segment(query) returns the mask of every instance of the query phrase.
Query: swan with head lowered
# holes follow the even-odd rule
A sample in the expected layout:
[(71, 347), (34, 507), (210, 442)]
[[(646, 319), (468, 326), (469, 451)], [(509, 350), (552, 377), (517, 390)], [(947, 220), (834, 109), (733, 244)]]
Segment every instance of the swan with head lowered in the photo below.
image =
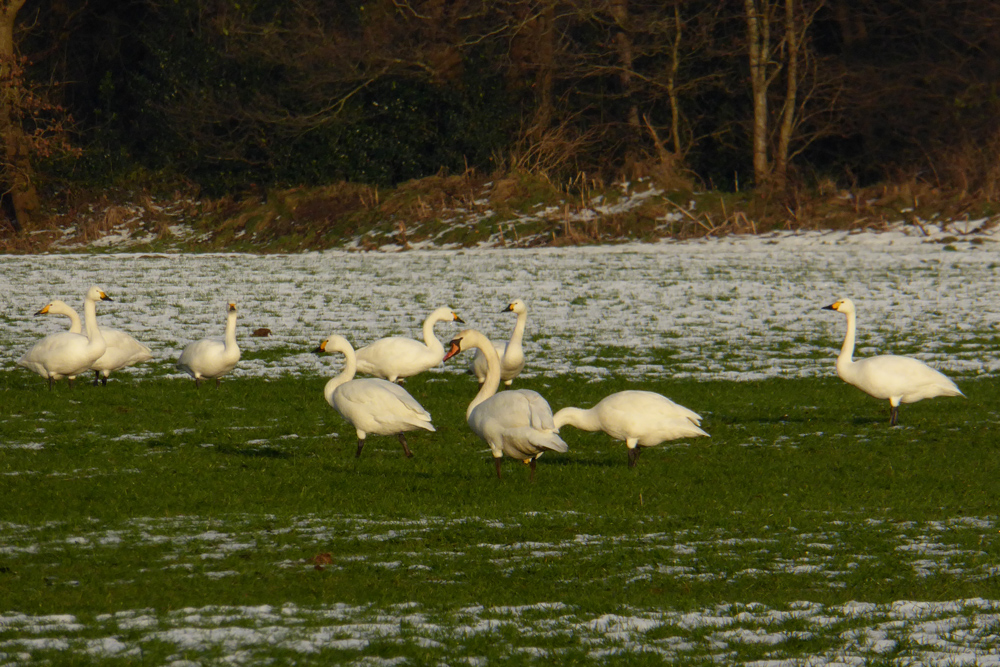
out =
[(849, 299), (841, 299), (823, 309), (844, 313), (847, 317), (847, 330), (844, 342), (836, 363), (837, 373), (842, 380), (857, 387), (873, 397), (890, 400), (890, 427), (898, 424), (898, 407), (900, 403), (911, 403), (938, 396), (964, 396), (955, 383), (938, 371), (931, 368), (923, 362), (913, 358), (893, 355), (882, 355), (853, 361), (856, 330), (856, 311), (854, 303)]
[(346, 339), (341, 336), (334, 334), (320, 344), (314, 352), (341, 352), (345, 357), (345, 364), (341, 373), (327, 382), (324, 389), (324, 395), (328, 403), (355, 427), (358, 439), (356, 457), (360, 457), (367, 434), (386, 435), (396, 435), (402, 445), (406, 457), (413, 457), (404, 433), (419, 429), (435, 432), (430, 415), (405, 389), (394, 383), (380, 378), (368, 378), (354, 379), (357, 364), (354, 349)]
[(177, 368), (193, 377), (197, 388), (201, 380), (215, 378), (217, 388), (221, 382), (221, 377), (234, 369), (241, 355), (236, 338), (236, 328), (237, 312), (235, 303), (229, 303), (224, 339), (209, 338), (196, 341), (186, 346), (177, 362)]
[(465, 350), (476, 348), (483, 352), (487, 361), (487, 374), (480, 390), (467, 409), (467, 421), (472, 430), (490, 446), (498, 478), (501, 478), (501, 459), (505, 455), (529, 464), (533, 481), (537, 458), (547, 451), (566, 452), (569, 446), (558, 436), (549, 405), (541, 395), (531, 390), (512, 390), (496, 394), (501, 380), (500, 359), (491, 341), (479, 331), (469, 329), (461, 332), (451, 341), (449, 351), (445, 356), (445, 361)]
[(84, 299), (84, 310), (88, 333), (84, 335), (78, 332), (81, 330), (78, 317), (74, 310), (61, 301), (53, 301), (35, 314), (62, 314), (71, 318), (71, 330), (47, 336), (37, 343), (19, 360), (18, 364), (47, 378), (50, 390), (55, 380), (67, 377), (71, 386), (76, 376), (88, 371), (94, 361), (101, 357), (108, 347), (101, 332), (96, 323), (96, 302), (102, 300), (113, 300), (96, 286), (89, 289)]
[[(522, 300), (516, 299), (507, 306), (502, 312), (514, 312), (517, 316), (516, 323), (509, 342), (497, 341), (493, 343), (501, 362), (501, 379), (506, 386), (511, 386), (513, 381), (521, 372), (525, 365), (525, 358), (523, 353), (522, 342), (526, 326), (527, 314), (527, 307)], [(487, 372), (486, 356), (478, 349), (471, 364), (471, 371), (477, 378), (480, 385), (484, 384)]]
[(421, 373), (441, 363), (445, 354), (444, 347), (434, 334), (434, 325), (439, 322), (465, 322), (449, 307), (441, 307), (432, 312), (423, 323), (423, 332), (424, 342), (404, 337), (391, 337), (380, 339), (369, 345), (358, 349), (356, 353), (357, 370), (362, 373), (385, 379), (392, 382)]
[(625, 441), (628, 451), (629, 467), (635, 467), (642, 447), (652, 447), (668, 440), (710, 435), (700, 428), (701, 416), (657, 393), (638, 390), (627, 390), (608, 395), (589, 410), (572, 407), (563, 408), (554, 414), (554, 423), (557, 429), (567, 424), (586, 431), (603, 431), (615, 439)]

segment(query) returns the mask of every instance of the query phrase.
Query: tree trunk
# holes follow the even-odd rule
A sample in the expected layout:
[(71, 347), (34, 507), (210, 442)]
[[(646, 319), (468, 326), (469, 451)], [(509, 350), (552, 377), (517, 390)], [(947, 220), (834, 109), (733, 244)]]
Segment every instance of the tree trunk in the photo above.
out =
[(37, 210), (39, 203), (34, 183), (27, 141), (17, 116), (18, 101), (14, 77), (18, 76), (15, 58), (14, 29), (17, 14), (26, 0), (8, 0), (0, 3), (0, 88), (0, 136), (3, 140), (4, 160), (2, 172), (5, 187), (11, 199), (15, 216), (14, 225), (19, 232), (30, 228), (32, 214)]
[(536, 75), (535, 80), (536, 106), (531, 129), (531, 133), (536, 140), (541, 138), (551, 126), (554, 115), (554, 99), (553, 95), (555, 62), (554, 4), (550, 1), (533, 21), (533, 33), (535, 37), (535, 57)]
[(628, 9), (627, 0), (612, 0), (610, 12), (618, 28), (616, 36), (616, 46), (621, 70), (620, 79), (623, 95), (629, 102), (627, 114), (627, 124), (637, 133), (641, 130), (638, 109), (634, 101), (632, 86), (633, 70), (633, 43), (628, 31)]
[(776, 188), (784, 189), (786, 185), (790, 145), (795, 122), (798, 93), (799, 35), (795, 12), (795, 0), (785, 0), (785, 49), (786, 91), (778, 137), (778, 143), (774, 157), (773, 181)]
[[(745, 11), (748, 33), (748, 48), (753, 112), (752, 127), (752, 152), (755, 186), (760, 187), (766, 185), (770, 179), (767, 145), (768, 131), (768, 115), (767, 92), (768, 84), (767, 67), (770, 55), (770, 22), (766, 10), (763, 15), (759, 10), (756, 0), (745, 0)], [(768, 0), (759, 0), (765, 9), (769, 9)]]

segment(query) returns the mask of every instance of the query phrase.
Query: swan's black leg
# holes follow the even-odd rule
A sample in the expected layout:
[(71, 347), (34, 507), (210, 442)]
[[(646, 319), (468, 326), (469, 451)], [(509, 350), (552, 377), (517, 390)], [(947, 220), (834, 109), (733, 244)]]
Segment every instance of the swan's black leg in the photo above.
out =
[(898, 422), (898, 406), (891, 406), (890, 415), (891, 413), (890, 426), (895, 426)]
[(535, 478), (535, 474), (536, 464), (537, 457), (531, 458), (529, 463), (530, 469), (529, 481), (533, 482)]
[(197, 377), (194, 378), (196, 389), (200, 388), (200, 379)]
[(53, 378), (50, 376), (48, 376), (48, 386), (50, 391), (52, 390), (54, 382)]
[(68, 384), (70, 388), (73, 388), (74, 384), (74, 379), (72, 378), (68, 378)]
[(628, 450), (628, 464), (630, 468), (636, 467), (635, 466), (639, 457), (639, 447), (637, 446)]
[(102, 386), (106, 386), (108, 379), (108, 377), (106, 376), (102, 376), (101, 380), (102, 384)]
[(498, 479), (501, 479), (501, 460), (503, 460), (499, 457), (494, 457), (495, 466), (497, 474)]
[(98, 386), (100, 377), (100, 371), (95, 371), (95, 376), (93, 382), (93, 386)]
[(221, 377), (217, 377), (216, 380), (216, 388), (220, 388), (221, 384)]
[(403, 433), (398, 434), (398, 438), (403, 447), (404, 453), (407, 458), (412, 458), (413, 454), (408, 447), (407, 442)]
[(361, 454), (364, 444), (364, 439), (359, 439), (358, 441), (358, 445), (356, 453), (356, 458), (360, 458)]

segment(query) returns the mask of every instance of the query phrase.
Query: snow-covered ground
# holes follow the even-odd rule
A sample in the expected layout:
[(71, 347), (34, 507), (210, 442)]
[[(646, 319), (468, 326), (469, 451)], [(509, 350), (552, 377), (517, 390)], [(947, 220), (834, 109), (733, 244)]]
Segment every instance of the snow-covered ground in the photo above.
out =
[[(1000, 317), (996, 288), (1000, 262), (995, 229), (964, 236), (961, 229), (902, 227), (883, 233), (807, 232), (646, 244), (509, 250), (485, 249), (373, 252), (326, 251), (291, 255), (184, 254), (180, 255), (92, 254), (0, 257), (0, 292), (3, 296), (1, 367), (10, 369), (34, 340), (65, 327), (66, 319), (31, 315), (52, 299), (60, 298), (82, 309), (82, 295), (91, 284), (97, 284), (116, 300), (99, 305), (99, 322), (128, 331), (154, 349), (154, 362), (132, 372), (170, 369), (186, 342), (206, 336), (222, 336), (226, 302), (235, 300), (240, 310), (239, 337), (245, 353), (276, 348), (283, 354), (241, 361), (238, 374), (330, 373), (329, 361), (307, 353), (332, 332), (342, 333), (358, 347), (386, 334), (419, 337), (422, 319), (437, 306), (450, 304), (469, 325), (502, 339), (513, 329), (513, 315), (499, 313), (512, 298), (523, 298), (530, 306), (526, 348), (531, 373), (557, 374), (576, 371), (592, 378), (616, 374), (639, 378), (689, 377), (743, 379), (829, 375), (845, 329), (844, 316), (820, 309), (839, 297), (852, 297), (859, 309), (858, 356), (890, 352), (915, 355), (957, 378), (996, 373), (1000, 367), (995, 345)], [(437, 335), (446, 342), (458, 326), (438, 324)], [(272, 337), (251, 339), (249, 333), (260, 326), (271, 329)]]

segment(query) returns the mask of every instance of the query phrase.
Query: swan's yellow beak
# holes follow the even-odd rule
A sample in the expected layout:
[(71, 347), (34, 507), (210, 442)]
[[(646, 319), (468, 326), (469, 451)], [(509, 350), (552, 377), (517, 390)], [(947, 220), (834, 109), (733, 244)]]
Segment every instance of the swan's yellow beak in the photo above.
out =
[(102, 291), (100, 293), (101, 300), (112, 301), (114, 300), (106, 294)]
[(449, 343), (450, 349), (443, 358), (442, 361), (446, 361), (461, 352), (460, 343), (461, 339), (454, 339)]
[(229, 303), (228, 306), (228, 310), (231, 312), (236, 311), (236, 307), (235, 303)]
[(456, 313), (453, 313), (453, 321), (465, 324), (465, 321), (460, 318)]
[(318, 347), (313, 350), (314, 353), (319, 354), (325, 352), (325, 348), (327, 343), (328, 342), (324, 340)]
[(513, 311), (514, 307), (514, 303), (510, 303), (507, 307), (500, 311), (502, 313), (509, 312)]
[(823, 307), (822, 309), (832, 310), (835, 311), (839, 311), (840, 306), (844, 302), (840, 301), (836, 301), (836, 302), (828, 306)]
[(51, 304), (48, 304), (34, 314), (37, 315), (35, 316), (40, 315), (48, 314), (50, 307)]

